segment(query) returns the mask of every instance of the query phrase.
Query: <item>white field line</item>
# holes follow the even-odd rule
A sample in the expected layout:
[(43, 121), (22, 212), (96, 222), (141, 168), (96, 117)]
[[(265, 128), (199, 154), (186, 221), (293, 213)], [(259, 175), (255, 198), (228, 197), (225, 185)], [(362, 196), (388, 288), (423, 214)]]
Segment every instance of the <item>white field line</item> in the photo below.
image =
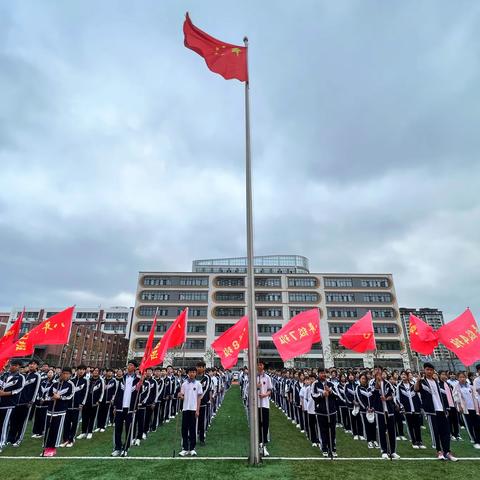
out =
[[(249, 457), (163, 457), (141, 456), (122, 457), (100, 456), (74, 456), (56, 457), (26, 456), (5, 456), (1, 455), (0, 459), (17, 460), (100, 460), (123, 461), (167, 461), (171, 460), (184, 461), (205, 461), (217, 461), (228, 460), (245, 461)], [(384, 462), (389, 461), (378, 457), (338, 457), (333, 460), (323, 457), (269, 457), (262, 459), (268, 462), (271, 461), (323, 461), (328, 462), (351, 461), (377, 461)], [(434, 457), (402, 457), (401, 459), (392, 461), (393, 463), (404, 461), (429, 461), (440, 462)], [(480, 461), (480, 457), (457, 457), (461, 461)]]

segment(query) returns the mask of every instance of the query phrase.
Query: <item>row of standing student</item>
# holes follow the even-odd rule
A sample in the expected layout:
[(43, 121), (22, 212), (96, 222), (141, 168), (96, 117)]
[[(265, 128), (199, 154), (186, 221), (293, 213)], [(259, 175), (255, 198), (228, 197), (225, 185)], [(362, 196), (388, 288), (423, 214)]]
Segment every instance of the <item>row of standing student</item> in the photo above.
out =
[[(0, 376), (0, 452), (9, 444), (15, 447), (20, 446), (26, 432), (28, 420), (33, 417), (32, 438), (44, 438), (43, 456), (55, 456), (57, 447), (72, 447), (77, 439), (91, 439), (94, 432), (104, 432), (108, 426), (115, 424), (113, 456), (126, 455), (131, 444), (140, 445), (140, 441), (145, 439), (148, 433), (154, 431), (163, 423), (168, 423), (181, 408), (180, 387), (185, 378), (174, 374), (173, 367), (148, 369), (140, 386), (136, 361), (129, 362), (125, 376), (120, 369), (114, 376), (113, 370), (107, 369), (104, 376), (100, 376), (100, 369), (94, 367), (88, 376), (86, 366), (78, 366), (73, 378), (71, 368), (63, 368), (60, 375), (52, 369), (44, 369), (39, 373), (37, 362), (31, 361), (25, 371), (21, 372), (21, 362), (13, 359), (8, 370)], [(230, 379), (230, 375), (212, 368), (202, 381), (209, 384), (209, 402), (203, 410), (202, 422), (199, 429), (201, 442), (220, 402), (219, 398), (223, 395), (224, 377)], [(81, 434), (76, 434), (81, 423)], [(122, 434), (127, 436), (122, 441)]]
[(435, 373), (432, 365), (427, 363), (424, 367), (424, 374), (414, 379), (411, 372), (403, 372), (398, 380), (392, 377), (389, 382), (386, 370), (377, 369), (374, 378), (367, 371), (357, 375), (352, 372), (340, 379), (333, 375), (327, 380), (326, 372), (320, 371), (317, 375), (312, 373), (305, 376), (303, 372), (273, 372), (273, 401), (301, 431), (306, 433), (314, 447), (320, 447), (324, 456), (337, 457), (336, 438), (336, 425), (341, 426), (357, 440), (366, 440), (368, 448), (380, 448), (382, 458), (398, 459), (397, 440), (405, 440), (404, 427), (405, 422), (413, 448), (426, 448), (422, 440), (423, 419), (428, 423), (433, 447), (437, 452), (437, 459), (456, 461), (450, 449), (450, 440), (460, 441), (460, 424), (464, 424), (475, 449), (480, 447), (480, 375), (471, 383), (464, 373), (459, 373), (456, 379), (449, 378), (447, 372)]

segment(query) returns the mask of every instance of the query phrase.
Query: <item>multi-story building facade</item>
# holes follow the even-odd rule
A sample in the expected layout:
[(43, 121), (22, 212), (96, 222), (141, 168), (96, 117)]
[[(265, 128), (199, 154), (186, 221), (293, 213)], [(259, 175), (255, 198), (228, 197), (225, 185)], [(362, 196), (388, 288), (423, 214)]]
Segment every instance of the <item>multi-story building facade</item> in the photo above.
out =
[(8, 327), (7, 327), (9, 319), (10, 313), (8, 312), (0, 312), (0, 339), (6, 332)]
[[(422, 319), (436, 330), (437, 330), (444, 325), (444, 321), (443, 312), (437, 309), (429, 308), (422, 308), (418, 309), (412, 308), (400, 308), (400, 316), (405, 332), (407, 332), (406, 338), (407, 344), (407, 349), (413, 365), (417, 366), (418, 360), (421, 356), (419, 354), (411, 350), (410, 346), (409, 333), (408, 335), (410, 324), (410, 313)], [(446, 348), (443, 344), (439, 344), (430, 357), (433, 360), (439, 361), (443, 363), (456, 359), (456, 356)]]
[[(296, 366), (372, 366), (377, 363), (398, 368), (408, 364), (404, 333), (400, 320), (392, 274), (342, 274), (310, 273), (308, 259), (299, 255), (254, 257), (255, 282), (255, 302), (259, 336), (258, 355), (271, 365), (283, 365), (272, 340), (272, 334), (276, 332), (294, 316), (303, 311), (314, 308), (319, 308), (322, 342), (315, 345), (311, 352), (295, 360)], [(139, 359), (142, 355), (154, 315), (158, 307), (157, 342), (183, 308), (189, 307), (187, 340), (183, 348), (173, 352), (165, 361), (177, 364), (188, 364), (200, 359), (218, 363), (210, 346), (212, 342), (245, 314), (247, 306), (246, 258), (195, 260), (191, 272), (139, 272), (130, 346), (130, 350)], [(341, 334), (368, 311), (372, 311), (377, 343), (377, 354), (366, 355), (344, 350), (338, 343)], [(247, 351), (239, 356), (239, 367), (247, 361)]]

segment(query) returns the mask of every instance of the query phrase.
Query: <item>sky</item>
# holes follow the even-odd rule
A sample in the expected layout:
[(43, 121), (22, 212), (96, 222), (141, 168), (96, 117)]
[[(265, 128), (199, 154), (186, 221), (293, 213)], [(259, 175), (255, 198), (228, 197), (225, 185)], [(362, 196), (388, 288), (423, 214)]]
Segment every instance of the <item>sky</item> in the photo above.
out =
[(249, 37), (254, 192), (255, 254), (304, 254), (314, 272), (393, 273), (399, 306), (441, 308), (448, 321), (468, 307), (480, 316), (480, 201), (479, 197), (480, 105), (480, 3), (471, 1), (384, 2), (379, 0), (311, 1), (292, 2), (267, 0), (237, 2), (156, 0), (84, 2), (12, 0), (0, 3), (0, 309), (7, 310), (18, 306), (133, 305), (138, 271), (190, 271), (192, 259), (246, 255), (244, 179), (244, 84), (210, 73), (201, 57), (183, 46), (182, 22), (187, 9), (196, 25), (224, 42), (241, 44), (245, 34)]

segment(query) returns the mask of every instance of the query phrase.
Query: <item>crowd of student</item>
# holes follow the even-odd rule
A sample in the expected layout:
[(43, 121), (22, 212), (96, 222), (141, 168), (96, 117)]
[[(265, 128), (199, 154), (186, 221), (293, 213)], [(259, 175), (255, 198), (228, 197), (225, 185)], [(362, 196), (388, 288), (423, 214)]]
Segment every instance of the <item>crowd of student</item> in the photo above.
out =
[[(206, 432), (222, 401), (226, 390), (231, 385), (231, 372), (215, 368), (206, 369), (205, 362), (200, 362), (188, 371), (166, 367), (149, 368), (141, 376), (136, 361), (129, 361), (126, 369), (105, 369), (80, 365), (73, 369), (69, 367), (60, 368), (42, 364), (41, 369), (34, 359), (24, 366), (20, 360), (14, 358), (0, 377), (0, 454), (6, 446), (19, 447), (24, 439), (28, 423), (32, 420), (32, 438), (43, 439), (42, 456), (54, 456), (58, 447), (72, 448), (77, 440), (91, 440), (94, 434), (102, 434), (109, 426), (114, 426), (114, 445), (112, 456), (126, 456), (131, 445), (139, 446), (151, 432), (155, 432), (162, 424), (170, 422), (182, 410), (182, 426), (183, 448), (179, 455), (196, 455), (195, 446), (197, 435), (201, 444), (205, 442)], [(195, 439), (192, 438), (192, 425), (195, 432)], [(191, 412), (194, 406), (193, 421)], [(192, 402), (193, 394), (197, 397)]]
[[(269, 456), (266, 446), (270, 439), (269, 426), (269, 398), (309, 439), (313, 447), (319, 447), (325, 457), (337, 458), (336, 430), (340, 427), (355, 440), (366, 442), (369, 449), (379, 448), (383, 459), (400, 459), (397, 450), (397, 441), (407, 441), (407, 435), (413, 449), (427, 449), (422, 434), (428, 424), (431, 438), (431, 445), (436, 451), (438, 460), (458, 461), (451, 451), (451, 442), (462, 441), (460, 430), (465, 427), (474, 449), (480, 449), (480, 364), (476, 367), (477, 375), (460, 372), (435, 371), (433, 364), (425, 363), (422, 372), (390, 370), (384, 368), (340, 370), (304, 369), (265, 370), (264, 362), (259, 362), (256, 378), (259, 404), (260, 444), (261, 454)], [(248, 406), (248, 368), (244, 368), (240, 376), (240, 381), (244, 403)]]

